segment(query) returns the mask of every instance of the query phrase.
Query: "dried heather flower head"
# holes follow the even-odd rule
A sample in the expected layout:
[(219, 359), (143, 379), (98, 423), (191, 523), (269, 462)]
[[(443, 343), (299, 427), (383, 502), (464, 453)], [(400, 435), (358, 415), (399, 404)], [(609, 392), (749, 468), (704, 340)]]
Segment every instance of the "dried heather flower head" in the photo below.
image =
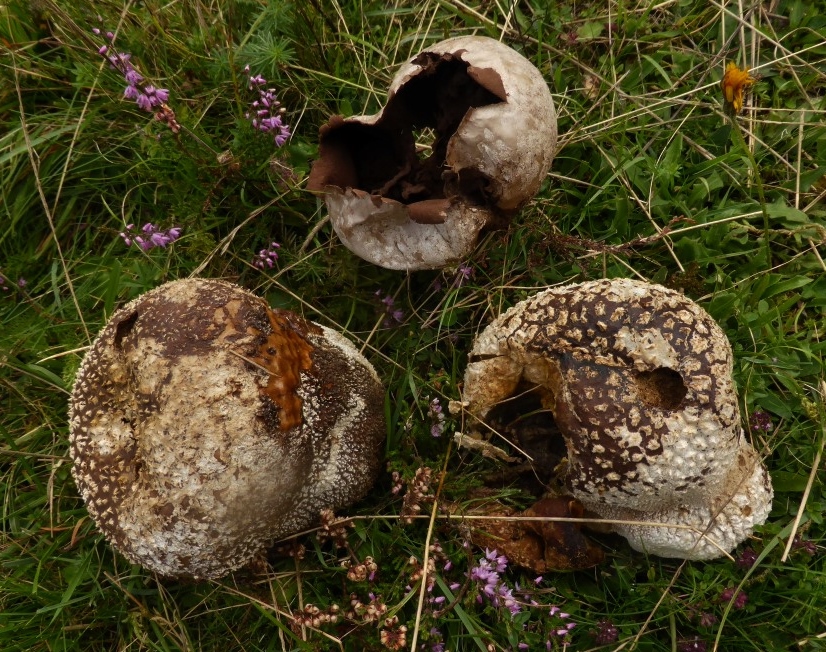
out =
[(387, 611), (387, 607), (384, 603), (381, 597), (370, 594), (368, 604), (363, 603), (358, 597), (356, 593), (351, 594), (350, 608), (345, 615), (347, 619), (364, 624), (375, 623), (382, 619)]
[(354, 564), (349, 558), (341, 562), (341, 566), (347, 569), (347, 579), (353, 582), (358, 582), (373, 581), (378, 570), (378, 566), (371, 556), (367, 556), (363, 562)]
[(320, 526), (316, 533), (317, 540), (321, 543), (329, 540), (333, 542), (336, 548), (347, 548), (348, 544), (347, 539), (347, 527), (353, 527), (352, 521), (346, 520), (337, 521), (333, 511), (330, 509), (322, 509), (319, 514)]
[(398, 617), (394, 616), (385, 620), (384, 627), (380, 633), (380, 641), (387, 649), (394, 650), (400, 650), (406, 647), (406, 635), (407, 627), (403, 625), (398, 626)]
[(335, 604), (330, 605), (327, 609), (323, 610), (312, 604), (307, 604), (303, 609), (292, 611), (292, 628), (296, 633), (300, 632), (301, 626), (312, 627), (317, 629), (324, 625), (336, 623), (339, 617), (340, 607)]
[(412, 481), (408, 483), (408, 488), (403, 500), (401, 513), (403, 523), (408, 524), (412, 523), (413, 519), (412, 517), (418, 515), (421, 511), (421, 503), (433, 502), (434, 496), (429, 493), (432, 479), (432, 470), (428, 467), (421, 467), (416, 470), (415, 476)]

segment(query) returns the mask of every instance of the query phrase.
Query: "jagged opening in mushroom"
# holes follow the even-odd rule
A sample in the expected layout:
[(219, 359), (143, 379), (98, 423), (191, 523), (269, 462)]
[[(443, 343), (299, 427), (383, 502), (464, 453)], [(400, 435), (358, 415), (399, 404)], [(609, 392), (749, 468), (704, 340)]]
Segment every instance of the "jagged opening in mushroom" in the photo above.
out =
[(485, 420), (487, 424), (497, 432), (512, 441), (519, 450), (531, 458), (533, 468), (539, 480), (547, 486), (553, 478), (553, 472), (566, 454), (566, 446), (549, 406), (552, 402), (552, 396), (547, 388), (522, 380), (511, 396), (497, 404), (488, 414)]
[(687, 393), (687, 388), (681, 376), (678, 372), (668, 368), (662, 367), (649, 371), (638, 372), (634, 378), (639, 398), (648, 405), (669, 411), (678, 409)]
[[(318, 159), (314, 165), (307, 186), (309, 190), (322, 191), (329, 186), (357, 189), (408, 205), (431, 201), (432, 207), (410, 212), (415, 221), (442, 221), (436, 216), (450, 197), (460, 194), (467, 202), (481, 206), (489, 204), (489, 179), (477, 170), (469, 168), (455, 172), (445, 168), (448, 143), (469, 110), (505, 101), (506, 95), (500, 76), (491, 69), (475, 68), (461, 59), (461, 52), (441, 54), (423, 52), (412, 62), (420, 66), (419, 72), (406, 81), (389, 100), (379, 120), (372, 125), (334, 117), (321, 129)], [(431, 148), (417, 152), (416, 134), (433, 130)]]

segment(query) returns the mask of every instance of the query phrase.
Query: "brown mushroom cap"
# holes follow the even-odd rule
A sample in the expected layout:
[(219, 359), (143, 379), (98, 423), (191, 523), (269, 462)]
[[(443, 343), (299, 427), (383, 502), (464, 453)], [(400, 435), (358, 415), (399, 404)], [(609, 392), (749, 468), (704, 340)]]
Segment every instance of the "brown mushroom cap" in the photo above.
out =
[[(557, 124), (552, 96), (540, 72), (527, 59), (508, 46), (488, 37), (464, 36), (437, 42), (401, 66), (389, 89), (387, 105), (376, 116), (334, 117), (320, 130), (319, 159), (312, 167), (307, 189), (324, 192), (332, 223), (342, 243), (363, 259), (388, 268), (409, 270), (438, 268), (460, 260), (471, 252), (482, 228), (507, 218), (536, 193), (551, 165), (556, 146)], [(417, 155), (414, 130), (430, 128), (436, 133), (429, 157), (421, 161)]]
[(618, 278), (550, 289), (514, 306), (488, 326), (475, 342), (465, 376), (464, 398), (471, 413), (483, 419), (496, 405), (528, 387), (537, 393), (541, 406), (549, 410), (566, 442), (568, 462), (567, 485), (586, 508), (608, 518), (684, 525), (694, 529), (616, 526), (636, 548), (660, 555), (698, 559), (718, 556), (731, 549), (768, 516), (772, 495), (769, 477), (758, 456), (743, 437), (733, 380), (731, 348), (722, 330), (702, 308), (679, 293), (660, 286)]
[(379, 448), (384, 436), (383, 389), (372, 367), (343, 336), (284, 310), (270, 309), (263, 300), (233, 284), (216, 280), (188, 279), (166, 284), (139, 297), (115, 313), (87, 353), (73, 388), (70, 407), (70, 450), (75, 480), (90, 513), (108, 540), (131, 561), (166, 576), (214, 579), (242, 566), (273, 540), (314, 524), (323, 508), (337, 509), (359, 499), (370, 488), (379, 466)]

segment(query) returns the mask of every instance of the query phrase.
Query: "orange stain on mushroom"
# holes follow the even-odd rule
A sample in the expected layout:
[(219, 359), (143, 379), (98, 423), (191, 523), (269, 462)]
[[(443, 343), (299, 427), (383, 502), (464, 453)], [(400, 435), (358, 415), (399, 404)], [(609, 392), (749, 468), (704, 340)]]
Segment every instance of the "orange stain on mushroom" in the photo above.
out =
[(298, 331), (297, 325), (292, 323), (285, 311), (268, 309), (267, 314), (272, 330), (260, 345), (256, 355), (250, 359), (269, 372), (267, 386), (261, 389), (278, 408), (279, 430), (286, 431), (303, 424), (302, 400), (297, 391), (301, 381), (301, 373), (311, 371), (313, 366), (312, 353), (314, 348)]

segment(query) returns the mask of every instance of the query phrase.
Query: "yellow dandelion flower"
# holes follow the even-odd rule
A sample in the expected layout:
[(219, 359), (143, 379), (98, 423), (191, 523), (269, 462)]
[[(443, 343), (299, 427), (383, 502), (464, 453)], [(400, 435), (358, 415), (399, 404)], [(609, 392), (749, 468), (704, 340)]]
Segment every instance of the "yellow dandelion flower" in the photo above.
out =
[(744, 89), (754, 84), (757, 80), (749, 75), (749, 70), (740, 69), (734, 62), (729, 62), (722, 80), (721, 85), (726, 104), (733, 108), (734, 113), (738, 113), (742, 110)]

